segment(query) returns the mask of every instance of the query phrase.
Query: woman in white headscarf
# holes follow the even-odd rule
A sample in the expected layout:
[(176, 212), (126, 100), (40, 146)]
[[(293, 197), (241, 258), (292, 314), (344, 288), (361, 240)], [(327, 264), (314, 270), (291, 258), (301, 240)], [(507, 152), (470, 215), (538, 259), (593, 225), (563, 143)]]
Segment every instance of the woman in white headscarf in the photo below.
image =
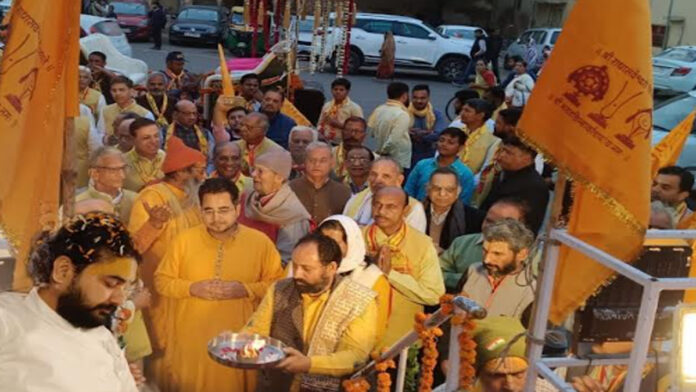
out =
[(341, 249), (343, 256), (340, 266), (337, 272), (370, 289), (377, 293), (378, 322), (377, 329), (378, 342), (383, 335), (390, 312), (391, 302), (391, 286), (379, 267), (365, 260), (366, 250), (364, 238), (358, 224), (352, 219), (344, 215), (334, 215), (325, 219), (315, 231), (335, 240)]

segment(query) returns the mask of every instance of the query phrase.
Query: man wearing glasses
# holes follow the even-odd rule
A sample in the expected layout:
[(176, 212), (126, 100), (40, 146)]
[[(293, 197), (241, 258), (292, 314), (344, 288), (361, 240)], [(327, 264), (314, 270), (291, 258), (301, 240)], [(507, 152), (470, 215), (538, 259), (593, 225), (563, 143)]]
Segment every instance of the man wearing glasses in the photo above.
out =
[(138, 193), (123, 188), (125, 178), (126, 163), (121, 153), (118, 149), (111, 147), (101, 147), (94, 152), (90, 159), (89, 166), (89, 183), (87, 188), (76, 196), (76, 202), (92, 199), (100, 199), (108, 202), (113, 206), (116, 216), (127, 226), (130, 215), (130, 211)]
[(241, 122), (239, 131), (242, 140), (234, 142), (240, 147), (242, 154), (242, 172), (249, 177), (254, 166), (255, 158), (269, 151), (277, 149), (282, 149), (282, 147), (267, 137), (266, 136), (269, 126), (268, 117), (263, 113), (252, 112), (245, 117)]

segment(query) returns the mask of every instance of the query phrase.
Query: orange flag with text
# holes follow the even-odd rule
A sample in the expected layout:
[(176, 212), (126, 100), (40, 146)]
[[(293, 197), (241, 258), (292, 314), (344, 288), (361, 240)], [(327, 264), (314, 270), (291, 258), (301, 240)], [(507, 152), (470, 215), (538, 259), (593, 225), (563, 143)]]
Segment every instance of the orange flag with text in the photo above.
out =
[(651, 178), (655, 178), (659, 169), (663, 167), (675, 165), (679, 158), (689, 135), (691, 132), (696, 114), (696, 110), (690, 114), (664, 137), (664, 138), (653, 147), (651, 153)]
[[(633, 261), (640, 253), (649, 218), (650, 186), (650, 149), (653, 104), (652, 93), (651, 43), (649, 2), (642, 0), (614, 0), (610, 1), (578, 0), (571, 13), (526, 107), (519, 125), (520, 134), (575, 182), (574, 201), (568, 225), (569, 233), (627, 262)], [(553, 293), (550, 320), (559, 324), (570, 313), (576, 309), (612, 275), (612, 271), (575, 251), (562, 246)]]
[(32, 285), (26, 270), (26, 261), (32, 237), (42, 228), (40, 219), (56, 220), (58, 208), (63, 138), (66, 117), (79, 116), (78, 81), (79, 45), (80, 28), (79, 19), (81, 2), (73, 0), (50, 0), (50, 7), (45, 0), (14, 0), (10, 22), (10, 34), (0, 66), (0, 145), (4, 147), (0, 159), (0, 227), (13, 246), (17, 258), (13, 287), (18, 290), (26, 290)]

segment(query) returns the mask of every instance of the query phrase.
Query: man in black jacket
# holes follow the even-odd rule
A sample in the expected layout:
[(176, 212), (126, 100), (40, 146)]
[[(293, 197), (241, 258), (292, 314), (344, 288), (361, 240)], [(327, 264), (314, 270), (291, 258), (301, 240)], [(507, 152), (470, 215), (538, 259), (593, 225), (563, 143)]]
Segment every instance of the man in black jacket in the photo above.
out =
[(536, 235), (539, 231), (543, 222), (549, 199), (549, 190), (544, 180), (535, 169), (534, 160), (537, 152), (527, 146), (517, 136), (507, 136), (503, 141), (496, 160), (503, 171), (495, 178), (489, 194), (480, 206), (481, 210), (487, 211), (493, 203), (502, 198), (515, 197), (527, 202), (530, 209), (527, 219), (528, 225)]
[(165, 12), (158, 1), (153, 2), (151, 11), (148, 14), (154, 45), (152, 49), (160, 50), (162, 43), (162, 31), (165, 26), (167, 21)]
[(455, 238), (467, 234), (479, 233), (486, 213), (466, 205), (460, 200), (459, 195), (462, 191), (457, 172), (449, 167), (440, 167), (433, 172), (427, 186), (427, 197), (424, 203), (427, 221), (426, 233), (432, 238), (439, 253), (447, 249)]

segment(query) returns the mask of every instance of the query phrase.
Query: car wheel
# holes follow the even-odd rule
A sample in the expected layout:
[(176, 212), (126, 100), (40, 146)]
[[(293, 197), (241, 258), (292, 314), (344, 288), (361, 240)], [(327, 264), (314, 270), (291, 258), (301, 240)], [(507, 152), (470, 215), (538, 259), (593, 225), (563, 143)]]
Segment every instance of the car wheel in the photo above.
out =
[(451, 82), (460, 79), (465, 71), (468, 62), (465, 58), (459, 57), (448, 57), (441, 61), (438, 67), (438, 72), (441, 78), (448, 82)]

